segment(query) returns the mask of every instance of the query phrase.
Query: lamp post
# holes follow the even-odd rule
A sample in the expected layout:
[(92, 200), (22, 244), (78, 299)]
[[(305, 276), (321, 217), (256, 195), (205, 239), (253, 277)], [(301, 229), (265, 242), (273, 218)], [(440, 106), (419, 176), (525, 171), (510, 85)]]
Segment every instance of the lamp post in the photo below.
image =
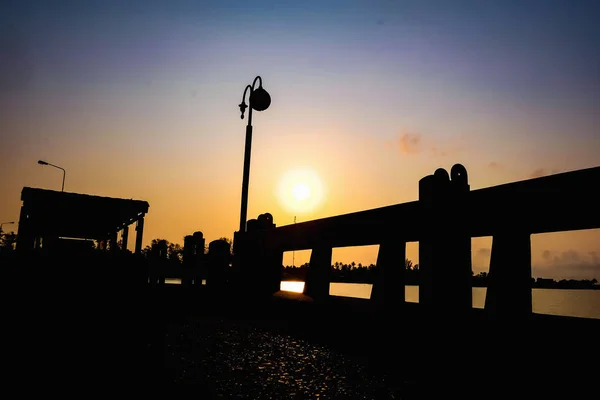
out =
[(48, 166), (50, 166), (54, 167), (63, 171), (62, 187), (61, 191), (65, 192), (64, 191), (64, 185), (66, 172), (64, 168), (61, 167), (47, 162), (42, 160), (38, 160), (38, 164)]
[[(247, 91), (250, 90), (249, 103), (248, 122), (246, 127), (244, 163), (242, 189), (241, 206), (240, 221), (239, 232), (246, 232), (246, 223), (248, 198), (249, 180), (252, 136), (252, 110), (264, 111), (271, 105), (271, 98), (269, 94), (262, 86), (262, 78), (258, 75), (254, 80), (252, 85), (247, 85), (243, 93), (242, 102), (239, 106), (241, 113), (241, 119), (243, 119), (245, 111), (248, 106), (245, 101)], [(259, 85), (258, 88), (255, 88), (257, 81)]]

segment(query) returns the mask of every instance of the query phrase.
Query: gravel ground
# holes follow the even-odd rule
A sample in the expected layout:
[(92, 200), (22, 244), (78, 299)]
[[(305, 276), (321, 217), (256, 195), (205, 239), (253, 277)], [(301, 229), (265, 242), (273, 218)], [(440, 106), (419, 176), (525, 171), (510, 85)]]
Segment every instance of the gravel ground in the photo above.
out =
[(215, 398), (272, 399), (292, 398), (299, 399), (315, 398), (320, 399), (400, 399), (400, 384), (384, 374), (373, 371), (361, 362), (322, 346), (283, 334), (264, 329), (239, 321), (203, 318), (194, 318), (180, 323), (167, 325), (164, 344), (164, 364), (171, 383), (197, 384), (204, 391), (203, 395)]

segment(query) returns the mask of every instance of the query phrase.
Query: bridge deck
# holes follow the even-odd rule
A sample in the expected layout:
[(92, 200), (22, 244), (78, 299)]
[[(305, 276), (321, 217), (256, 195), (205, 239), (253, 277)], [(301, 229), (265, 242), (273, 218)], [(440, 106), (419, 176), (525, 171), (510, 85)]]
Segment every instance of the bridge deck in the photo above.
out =
[(369, 367), (367, 363), (324, 345), (266, 327), (261, 323), (215, 317), (192, 317), (181, 323), (168, 324), (165, 334), (165, 352), (160, 367), (163, 373), (162, 380), (177, 384), (194, 384), (201, 388), (202, 394), (208, 398), (224, 397), (250, 399), (316, 398), (357, 398), (378, 399), (399, 398), (406, 390), (406, 382), (396, 382), (387, 374)]
[(360, 398), (372, 399), (453, 397), (486, 399), (505, 394), (537, 395), (551, 387), (556, 395), (562, 387), (573, 398), (590, 383), (592, 371), (586, 368), (589, 351), (599, 321), (572, 319), (546, 319), (541, 315), (533, 325), (500, 327), (479, 323), (461, 327), (445, 321), (435, 323), (421, 319), (415, 306), (404, 315), (401, 326), (393, 315), (383, 319), (372, 314), (367, 307), (357, 310), (357, 304), (367, 304), (353, 299), (335, 299), (330, 307), (317, 305), (308, 299), (297, 301), (298, 294), (281, 294), (268, 305), (263, 303), (260, 310), (246, 304), (246, 308), (227, 311), (223, 308), (190, 313), (182, 311), (179, 316), (166, 318), (164, 328), (155, 338), (153, 352), (159, 378), (166, 383), (197, 383), (205, 395), (239, 398)]

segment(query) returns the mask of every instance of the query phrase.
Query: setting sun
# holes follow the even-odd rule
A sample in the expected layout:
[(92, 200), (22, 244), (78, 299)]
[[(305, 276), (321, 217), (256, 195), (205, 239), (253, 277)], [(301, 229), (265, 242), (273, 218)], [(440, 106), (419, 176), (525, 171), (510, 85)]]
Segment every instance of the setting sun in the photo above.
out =
[(294, 198), (298, 201), (303, 201), (309, 198), (311, 194), (310, 188), (307, 184), (303, 182), (300, 182), (295, 184), (292, 190)]
[(313, 211), (323, 202), (324, 196), (324, 191), (322, 182), (318, 174), (312, 169), (305, 168), (288, 171), (281, 177), (277, 191), (279, 201), (283, 207), (292, 212), (300, 213)]

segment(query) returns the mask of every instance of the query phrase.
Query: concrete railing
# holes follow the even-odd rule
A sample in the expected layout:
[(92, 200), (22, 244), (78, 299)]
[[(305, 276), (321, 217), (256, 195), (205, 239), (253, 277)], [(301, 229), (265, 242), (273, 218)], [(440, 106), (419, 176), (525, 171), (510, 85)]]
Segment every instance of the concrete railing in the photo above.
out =
[(437, 313), (468, 314), (472, 308), (471, 259), (471, 237), (491, 236), (493, 241), (485, 310), (492, 318), (528, 319), (532, 312), (531, 283), (531, 234), (600, 228), (600, 190), (600, 167), (569, 172), (471, 191), (466, 169), (458, 163), (449, 172), (439, 169), (419, 181), (419, 200), (412, 202), (326, 218), (276, 228), (270, 214), (263, 214), (256, 220), (248, 221), (247, 232), (235, 232), (234, 240), (233, 284), (252, 295), (269, 296), (280, 289), (283, 253), (287, 251), (312, 250), (304, 292), (317, 301), (326, 300), (329, 296), (332, 248), (379, 244), (375, 281), (370, 299), (385, 307), (400, 308), (404, 305), (404, 263), (407, 242), (419, 242), (419, 302), (423, 308)]

